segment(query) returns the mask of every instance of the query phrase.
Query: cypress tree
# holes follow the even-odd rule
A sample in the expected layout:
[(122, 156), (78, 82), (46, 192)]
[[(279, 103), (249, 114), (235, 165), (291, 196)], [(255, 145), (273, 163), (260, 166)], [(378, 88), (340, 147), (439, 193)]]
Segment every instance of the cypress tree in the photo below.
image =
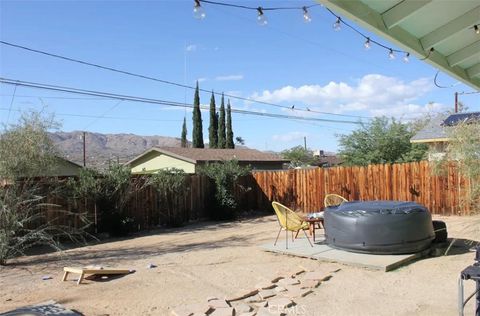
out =
[(224, 97), (222, 92), (222, 95), (221, 104), (219, 112), (218, 133), (218, 143), (217, 148), (226, 148), (226, 137), (225, 116), (225, 112)]
[(187, 139), (187, 132), (186, 121), (186, 117), (184, 117), (182, 129), (181, 138), (181, 147), (186, 148), (188, 144)]
[(192, 147), (195, 148), (204, 148), (201, 113), (200, 108), (200, 104), (199, 89), (198, 82), (197, 80), (196, 87), (194, 98), (193, 117), (192, 140)]
[(233, 137), (234, 137), (232, 125), (231, 110), (230, 101), (229, 99), (227, 103), (226, 118), (226, 148), (233, 149), (235, 148)]
[(218, 140), (218, 134), (217, 129), (218, 131), (218, 125), (216, 117), (216, 110), (215, 99), (213, 91), (212, 92), (210, 103), (210, 116), (209, 137), (209, 148), (217, 148)]

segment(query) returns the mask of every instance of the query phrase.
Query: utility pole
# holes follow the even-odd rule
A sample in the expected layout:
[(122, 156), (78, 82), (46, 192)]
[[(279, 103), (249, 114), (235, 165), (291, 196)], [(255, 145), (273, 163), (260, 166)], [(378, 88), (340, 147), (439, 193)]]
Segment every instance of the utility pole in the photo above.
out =
[(457, 113), (458, 113), (458, 92), (455, 92), (455, 107), (454, 112)]
[(304, 147), (305, 151), (307, 151), (307, 147), (306, 136), (304, 136)]
[(82, 136), (83, 142), (83, 166), (86, 167), (86, 132), (83, 132), (83, 138)]

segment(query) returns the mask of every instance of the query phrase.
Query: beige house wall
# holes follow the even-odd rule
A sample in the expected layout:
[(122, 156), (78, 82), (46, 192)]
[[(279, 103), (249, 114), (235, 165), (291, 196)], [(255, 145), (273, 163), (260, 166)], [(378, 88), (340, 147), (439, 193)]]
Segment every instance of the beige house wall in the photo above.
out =
[(195, 164), (190, 162), (189, 162), (165, 155), (155, 151), (153, 151), (137, 159), (130, 165), (132, 173), (154, 173), (159, 170), (164, 169), (175, 168), (180, 169), (187, 173), (195, 173)]

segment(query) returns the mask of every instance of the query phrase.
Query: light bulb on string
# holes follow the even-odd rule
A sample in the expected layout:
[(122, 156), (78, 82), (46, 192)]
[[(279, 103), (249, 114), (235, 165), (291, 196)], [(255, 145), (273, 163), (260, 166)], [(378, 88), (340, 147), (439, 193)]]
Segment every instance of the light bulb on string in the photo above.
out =
[(264, 15), (262, 7), (258, 7), (257, 10), (258, 14), (257, 19), (257, 23), (262, 26), (264, 26), (268, 24), (268, 22), (266, 16)]
[(390, 55), (388, 55), (390, 60), (394, 60), (395, 59), (395, 55), (392, 49), (390, 49), (389, 54)]
[(406, 64), (407, 62), (408, 64), (409, 60), (410, 53), (407, 52), (403, 58), (403, 60)]
[(200, 3), (200, 0), (194, 0), (194, 5), (193, 14), (196, 19), (200, 19), (201, 20), (205, 18), (206, 16), (205, 10), (203, 8)]
[(372, 47), (371, 46), (370, 38), (367, 37), (367, 39), (364, 44), (365, 49), (368, 50)]
[(480, 29), (478, 25), (474, 25), (474, 30), (476, 34), (480, 34)]
[(305, 6), (301, 9), (303, 9), (303, 14), (304, 22), (307, 23), (311, 22), (312, 20), (311, 16), (309, 14), (306, 6)]
[(336, 31), (340, 31), (341, 29), (341, 21), (340, 17), (337, 17), (337, 19), (335, 23), (333, 25), (333, 29)]

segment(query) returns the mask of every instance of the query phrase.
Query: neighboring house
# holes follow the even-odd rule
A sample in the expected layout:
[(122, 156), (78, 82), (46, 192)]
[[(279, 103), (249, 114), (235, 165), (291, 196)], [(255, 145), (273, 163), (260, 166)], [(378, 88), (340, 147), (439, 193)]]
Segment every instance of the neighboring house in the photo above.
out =
[(445, 154), (449, 139), (447, 133), (448, 128), (464, 122), (473, 122), (477, 123), (480, 119), (480, 112), (472, 112), (468, 113), (440, 114), (433, 118), (427, 125), (411, 138), (410, 143), (423, 143), (428, 145), (429, 149), (428, 160), (440, 160)]
[(80, 172), (83, 168), (84, 167), (74, 162), (61, 157), (58, 157), (57, 162), (53, 167), (48, 174), (40, 175), (43, 176), (57, 176), (61, 177), (66, 176), (78, 176)]
[(339, 165), (342, 162), (340, 157), (338, 157), (335, 153), (327, 152), (326, 152), (322, 150), (315, 150), (313, 153), (314, 157), (318, 158), (318, 162), (314, 165), (316, 165), (320, 167), (330, 167)]
[(199, 167), (207, 163), (212, 162), (226, 161), (236, 159), (240, 165), (245, 166), (249, 165), (254, 170), (281, 170), (285, 164), (289, 162), (273, 154), (267, 153), (252, 149), (220, 149), (198, 148), (160, 147), (154, 147), (126, 163), (131, 169), (132, 173), (154, 173), (159, 170), (174, 168), (180, 169), (187, 173), (196, 173)]

